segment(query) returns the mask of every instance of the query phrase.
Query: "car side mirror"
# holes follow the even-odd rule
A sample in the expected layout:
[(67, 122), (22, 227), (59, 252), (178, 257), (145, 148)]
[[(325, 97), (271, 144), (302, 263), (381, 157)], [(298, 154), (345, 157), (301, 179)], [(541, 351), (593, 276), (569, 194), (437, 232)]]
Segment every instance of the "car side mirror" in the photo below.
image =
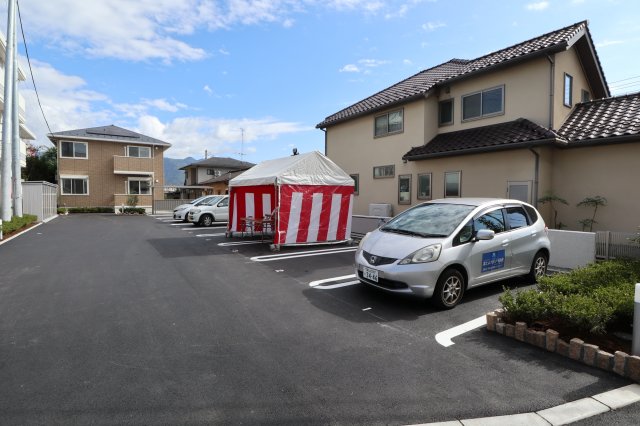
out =
[(484, 240), (490, 240), (494, 238), (496, 233), (492, 230), (486, 229), (481, 229), (483, 230), (478, 230), (475, 235), (475, 241)]

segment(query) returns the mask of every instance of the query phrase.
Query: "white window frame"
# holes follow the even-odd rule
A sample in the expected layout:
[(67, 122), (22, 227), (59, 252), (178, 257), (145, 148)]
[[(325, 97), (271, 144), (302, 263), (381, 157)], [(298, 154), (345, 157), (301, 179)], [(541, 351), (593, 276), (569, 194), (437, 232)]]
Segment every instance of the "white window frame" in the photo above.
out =
[(564, 73), (563, 101), (564, 106), (571, 108), (573, 104), (573, 76), (567, 73)]
[[(60, 175), (60, 195), (81, 196), (89, 196), (89, 177), (86, 175)], [(84, 180), (86, 183), (86, 193), (70, 193), (64, 192), (64, 180)]]
[[(395, 165), (385, 165), (381, 166), (374, 166), (373, 169), (373, 178), (375, 179), (394, 178), (395, 176)], [(380, 175), (376, 176), (376, 169), (380, 171), (384, 171), (385, 173)], [(386, 173), (387, 171), (391, 171), (390, 175)]]
[[(374, 117), (374, 138), (378, 138), (383, 137), (390, 135), (402, 133), (404, 130), (404, 109), (400, 108), (395, 110), (389, 111), (383, 114), (379, 114)], [(401, 129), (393, 131), (389, 131), (389, 116), (395, 113), (400, 113), (401, 121)], [(376, 133), (377, 129), (376, 123), (378, 118), (387, 116), (387, 128), (385, 132), (378, 134)]]
[[(62, 158), (68, 158), (85, 160), (89, 158), (88, 146), (88, 142), (66, 141), (60, 141), (60, 150), (59, 157)], [(71, 156), (63, 156), (63, 152), (62, 145), (64, 143), (69, 143), (73, 144), (73, 155)], [(81, 144), (85, 146), (85, 148), (86, 156), (84, 157), (75, 156), (75, 145), (77, 144)]]
[[(505, 84), (496, 86), (485, 89), (471, 93), (466, 94), (461, 96), (461, 122), (467, 122), (481, 119), (486, 118), (493, 117), (505, 114)], [(501, 109), (498, 111), (485, 114), (482, 109), (483, 103), (483, 97), (486, 92), (492, 91), (500, 88), (501, 92)], [(480, 94), (480, 115), (467, 118), (464, 118), (465, 114), (464, 99), (473, 96)]]
[[(130, 145), (126, 147), (126, 155), (127, 157), (138, 158), (151, 158), (152, 152), (151, 148), (146, 146), (145, 146)], [(142, 149), (147, 149), (150, 155), (146, 156), (132, 156), (130, 152), (131, 147), (132, 148), (137, 148), (139, 153), (141, 148)]]
[[(129, 177), (126, 182), (126, 192), (124, 192), (128, 195), (151, 195), (152, 191), (151, 188), (152, 184), (152, 180), (151, 178), (147, 178)], [(131, 193), (130, 190), (130, 183), (135, 181), (136, 182), (141, 182), (145, 181), (149, 183), (149, 192), (144, 194), (139, 192), (140, 193)], [(138, 185), (138, 189), (140, 189), (139, 183)]]
[[(432, 173), (428, 172), (430, 173), (420, 173), (418, 174), (417, 191), (416, 198), (420, 200), (428, 200), (432, 199)], [(421, 187), (420, 178), (423, 176), (429, 176), (428, 194), (424, 196), (422, 195), (421, 194)]]
[[(412, 201), (411, 193), (412, 191), (412, 175), (410, 174), (398, 175), (398, 205), (410, 205)], [(403, 188), (403, 181), (407, 182), (408, 186), (409, 187)], [(408, 189), (408, 191), (400, 191), (403, 189)], [(404, 193), (407, 198), (402, 198)]]
[[(461, 196), (461, 171), (449, 171), (444, 173), (444, 197), (447, 198), (460, 198)], [(447, 176), (450, 175), (456, 175), (458, 176), (457, 183), (457, 195), (447, 195)]]

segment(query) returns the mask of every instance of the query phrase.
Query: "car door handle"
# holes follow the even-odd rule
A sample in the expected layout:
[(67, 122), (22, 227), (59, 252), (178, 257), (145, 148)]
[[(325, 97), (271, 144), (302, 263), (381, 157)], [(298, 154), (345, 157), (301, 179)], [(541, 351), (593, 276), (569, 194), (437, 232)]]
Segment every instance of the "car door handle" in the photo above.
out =
[(503, 240), (501, 244), (504, 247), (508, 246), (510, 242), (507, 238), (506, 240)]

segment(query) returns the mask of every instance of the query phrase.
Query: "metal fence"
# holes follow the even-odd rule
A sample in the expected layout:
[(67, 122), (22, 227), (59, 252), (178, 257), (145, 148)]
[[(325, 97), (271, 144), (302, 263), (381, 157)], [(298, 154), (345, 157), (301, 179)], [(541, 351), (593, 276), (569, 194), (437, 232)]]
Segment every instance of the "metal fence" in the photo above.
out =
[(630, 258), (640, 259), (640, 244), (637, 243), (631, 240), (639, 235), (632, 233), (605, 231), (598, 231), (596, 234), (596, 258), (601, 259)]
[(22, 182), (23, 200), (23, 213), (35, 215), (38, 217), (38, 221), (45, 221), (57, 215), (57, 185), (43, 181), (35, 182)]

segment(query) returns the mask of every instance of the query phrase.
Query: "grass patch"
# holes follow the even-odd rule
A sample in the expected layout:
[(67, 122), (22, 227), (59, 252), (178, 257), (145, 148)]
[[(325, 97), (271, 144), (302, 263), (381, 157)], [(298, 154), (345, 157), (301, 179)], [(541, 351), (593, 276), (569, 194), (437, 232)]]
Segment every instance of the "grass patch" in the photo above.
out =
[(37, 216), (33, 215), (26, 214), (21, 217), (14, 217), (9, 221), (2, 221), (2, 231), (4, 236), (6, 236), (30, 225), (37, 222)]

